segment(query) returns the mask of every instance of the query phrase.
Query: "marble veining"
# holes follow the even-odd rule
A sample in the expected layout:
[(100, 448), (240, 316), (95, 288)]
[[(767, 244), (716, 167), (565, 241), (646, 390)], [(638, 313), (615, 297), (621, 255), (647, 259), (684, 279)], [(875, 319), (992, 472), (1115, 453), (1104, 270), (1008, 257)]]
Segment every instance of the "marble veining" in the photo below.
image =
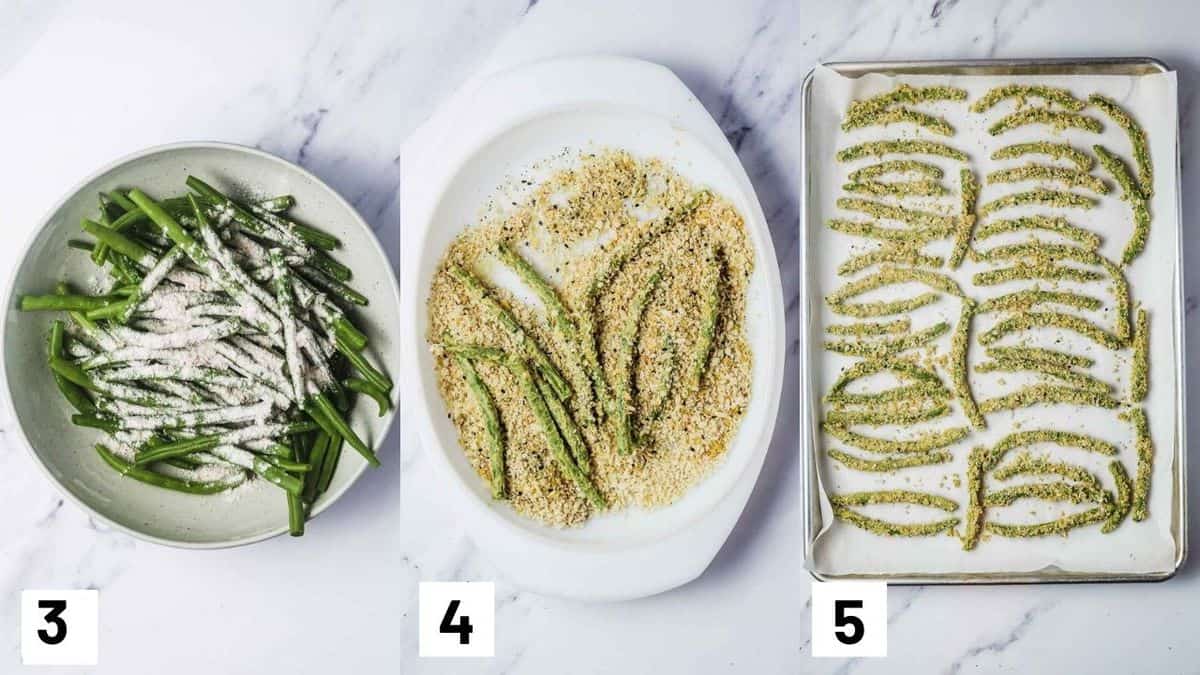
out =
[[(252, 547), (218, 552), (178, 551), (142, 543), (98, 525), (56, 493), (0, 423), (0, 628), (0, 673), (18, 669), (17, 596), (22, 587), (101, 588), (101, 673), (145, 673), (145, 658), (171, 663), (176, 673), (340, 672), (469, 673), (752, 672), (756, 673), (987, 672), (1187, 672), (1200, 655), (1191, 636), (1200, 579), (1189, 567), (1167, 584), (1145, 585), (892, 589), (890, 596), (891, 659), (842, 661), (810, 658), (808, 575), (802, 570), (796, 416), (798, 402), (799, 166), (799, 85), (809, 68), (823, 60), (1021, 56), (1146, 55), (1162, 57), (1180, 70), (1184, 195), (1198, 183), (1189, 168), (1195, 77), (1200, 60), (1193, 33), (1200, 12), (1184, 3), (1151, 3), (1135, 10), (1122, 3), (1028, 0), (970, 3), (954, 0), (818, 2), (814, 0), (719, 1), (559, 0), (252, 3), (210, 0), (201, 13), (186, 5), (139, 0), (105, 3), (0, 1), (0, 101), (7, 102), (0, 130), (0, 201), (8, 246), (0, 247), (0, 269), (7, 278), (19, 242), (68, 186), (110, 159), (148, 145), (187, 139), (219, 139), (253, 145), (301, 163), (351, 200), (373, 226), (397, 266), (404, 233), (397, 204), (401, 143), (451, 92), (472, 78), (535, 59), (568, 54), (619, 53), (655, 60), (674, 69), (714, 116), (745, 164), (769, 220), (786, 296), (789, 356), (780, 417), (762, 475), (732, 537), (702, 579), (664, 595), (619, 605), (583, 605), (522, 592), (497, 580), (497, 658), (484, 662), (421, 661), (416, 658), (416, 584), (420, 580), (493, 579), (496, 573), (444, 507), (433, 471), (403, 414), (380, 454), (385, 468), (369, 474), (299, 542), (280, 538)], [(1188, 318), (1198, 305), (1197, 279), (1187, 279)], [(1185, 236), (1186, 258), (1200, 260), (1200, 238)], [(139, 633), (154, 625), (171, 627), (148, 644)], [(1193, 206), (1185, 201), (1184, 226), (1190, 234)]]

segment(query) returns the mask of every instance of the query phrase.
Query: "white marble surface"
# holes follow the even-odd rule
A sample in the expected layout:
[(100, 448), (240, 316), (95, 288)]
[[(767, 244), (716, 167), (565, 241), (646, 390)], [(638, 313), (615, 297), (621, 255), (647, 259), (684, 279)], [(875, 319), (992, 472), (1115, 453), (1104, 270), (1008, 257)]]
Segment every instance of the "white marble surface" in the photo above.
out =
[[(789, 309), (794, 312), (797, 283), (798, 83), (817, 60), (926, 57), (1156, 55), (1180, 69), (1185, 191), (1200, 185), (1187, 164), (1195, 149), (1189, 119), (1200, 55), (1194, 35), (1200, 12), (1184, 3), (1008, 2), (809, 2), (686, 0), (339, 2), (74, 3), (0, 0), (0, 222), (8, 245), (0, 248), (0, 275), (7, 276), (18, 242), (66, 187), (115, 156), (152, 144), (200, 137), (253, 144), (304, 164), (354, 201), (395, 256), (401, 233), (395, 200), (401, 142), (449, 92), (476, 74), (550, 55), (611, 52), (653, 59), (673, 68), (717, 118), (739, 151), (771, 221)], [(1174, 581), (1153, 585), (892, 589), (890, 659), (845, 662), (810, 658), (808, 643), (808, 577), (801, 567), (799, 485), (794, 418), (797, 375), (791, 365), (777, 434), (755, 493), (733, 536), (701, 580), (661, 596), (619, 605), (584, 605), (541, 598), (499, 583), (497, 658), (467, 663), (416, 659), (416, 581), (493, 578), (494, 572), (442, 506), (429, 464), (403, 420), (380, 455), (385, 463), (311, 527), (309, 536), (223, 552), (173, 551), (106, 531), (60, 499), (20, 447), (0, 444), (0, 672), (19, 672), (16, 608), (20, 588), (91, 587), (101, 588), (101, 673), (541, 672), (1193, 672), (1200, 652), (1191, 630), (1200, 613), (1200, 576), (1190, 566)], [(1200, 259), (1200, 243), (1188, 242), (1188, 261)], [(1189, 310), (1195, 307), (1196, 275), (1188, 282)], [(1191, 231), (1191, 203), (1185, 203), (1184, 227)]]

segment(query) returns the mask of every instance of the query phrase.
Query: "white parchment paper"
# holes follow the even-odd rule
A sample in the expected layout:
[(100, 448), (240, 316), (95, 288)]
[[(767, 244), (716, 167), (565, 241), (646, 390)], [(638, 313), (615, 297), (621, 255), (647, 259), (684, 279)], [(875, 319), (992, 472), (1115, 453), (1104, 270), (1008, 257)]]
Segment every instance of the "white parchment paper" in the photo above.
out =
[[(1155, 573), (1173, 569), (1177, 545), (1172, 534), (1175, 459), (1178, 449), (1176, 409), (1175, 308), (1178, 256), (1176, 75), (1171, 73), (1136, 76), (866, 76), (850, 79), (822, 66), (813, 77), (808, 123), (810, 183), (807, 273), (811, 281), (811, 325), (805, 327), (811, 367), (807, 384), (814, 401), (820, 401), (841, 372), (858, 359), (824, 351), (824, 325), (852, 320), (829, 312), (822, 297), (857, 275), (838, 277), (836, 267), (851, 255), (875, 248), (879, 243), (834, 232), (823, 225), (832, 217), (870, 219), (835, 207), (836, 198), (850, 195), (841, 190), (849, 173), (878, 159), (837, 163), (836, 151), (863, 141), (919, 137), (943, 141), (966, 152), (981, 186), (980, 205), (1005, 194), (1035, 188), (1035, 183), (988, 185), (985, 176), (998, 168), (1029, 163), (1065, 164), (1040, 155), (998, 162), (989, 158), (996, 148), (1031, 140), (1065, 141), (1089, 151), (1097, 142), (1120, 154), (1133, 169), (1133, 154), (1126, 133), (1094, 107), (1083, 111), (1105, 124), (1101, 134), (1031, 125), (992, 138), (986, 128), (1019, 104), (1008, 100), (984, 114), (969, 113), (969, 103), (993, 87), (1011, 82), (1033, 82), (1068, 88), (1081, 100), (1096, 91), (1120, 103), (1147, 131), (1154, 171), (1153, 218), (1146, 250), (1125, 272), (1134, 300), (1150, 312), (1151, 386), (1145, 404), (1156, 449), (1148, 520), (1126, 520), (1115, 532), (1101, 535), (1099, 525), (1074, 529), (1069, 535), (1013, 540), (985, 533), (973, 551), (963, 551), (957, 536), (907, 538), (878, 536), (833, 518), (825, 494), (884, 489), (918, 490), (945, 495), (961, 504), (956, 516), (963, 519), (967, 507), (966, 458), (972, 446), (991, 445), (1013, 430), (1045, 428), (1086, 433), (1115, 443), (1132, 479), (1138, 465), (1132, 429), (1112, 411), (1074, 406), (1042, 406), (988, 415), (988, 429), (975, 431), (952, 448), (953, 463), (880, 474), (850, 470), (825, 455), (833, 447), (869, 456), (819, 432), (816, 450), (823, 527), (813, 547), (812, 569), (826, 575), (869, 574), (1025, 573), (1051, 568), (1078, 573)], [(954, 137), (942, 138), (905, 124), (843, 132), (839, 126), (849, 102), (888, 91), (901, 81), (914, 85), (949, 84), (969, 91), (967, 103), (920, 104), (919, 109), (942, 116), (958, 130)], [(1118, 187), (1098, 165), (1091, 171), (1113, 187), (1095, 210), (1049, 210), (1043, 206), (1008, 209), (994, 217), (1011, 218), (1038, 213), (1061, 215), (1103, 237), (1100, 253), (1118, 263), (1132, 227), (1132, 214)], [(1036, 344), (1092, 356), (1098, 364), (1087, 372), (1114, 385), (1119, 400), (1128, 395), (1130, 348), (1114, 353), (1071, 334), (1047, 329), (1018, 335), (1036, 337)], [(978, 315), (973, 326), (968, 362), (976, 402), (1038, 381), (1028, 374), (976, 374), (974, 366), (988, 359), (976, 338), (1005, 315)], [(1012, 506), (988, 511), (988, 520), (1017, 523), (1041, 522), (1087, 508), (1022, 499)], [(967, 295), (977, 300), (1032, 286), (1030, 281), (978, 288), (971, 283), (972, 274), (996, 265), (967, 261), (957, 270), (940, 270), (956, 279)], [(1105, 456), (1038, 445), (1031, 453), (1081, 464), (1115, 493)], [(880, 505), (859, 509), (868, 515), (905, 523), (943, 519), (947, 514), (920, 506)], [(1057, 288), (1082, 292), (1105, 300), (1105, 310), (1081, 314), (1111, 328), (1115, 302), (1106, 281), (1084, 285), (1058, 283)], [(959, 303), (943, 301), (912, 313), (914, 331), (942, 320), (957, 324)], [(947, 213), (957, 212), (959, 163), (943, 158), (919, 156), (947, 171), (943, 183), (955, 193), (941, 200)], [(909, 297), (921, 287), (906, 284), (859, 297), (864, 301)], [(993, 237), (977, 246), (982, 249), (1029, 239), (1028, 231)], [(953, 417), (924, 425), (923, 429), (968, 425), (956, 401)], [(953, 243), (946, 239), (926, 247), (928, 253), (947, 256)], [(949, 354), (950, 333), (936, 342), (937, 355)], [(893, 437), (886, 429), (859, 429), (874, 436)], [(913, 200), (907, 205), (928, 210), (936, 203)], [(1038, 309), (1078, 313), (1053, 306)], [(1005, 485), (989, 479), (989, 490)], [(949, 371), (938, 366), (948, 386)], [(1041, 240), (1057, 239), (1039, 232)]]

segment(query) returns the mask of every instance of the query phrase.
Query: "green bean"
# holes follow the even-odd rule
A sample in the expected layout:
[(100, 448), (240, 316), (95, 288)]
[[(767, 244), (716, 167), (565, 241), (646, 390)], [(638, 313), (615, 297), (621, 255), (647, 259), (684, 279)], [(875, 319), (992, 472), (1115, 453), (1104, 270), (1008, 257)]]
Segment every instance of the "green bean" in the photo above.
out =
[(959, 427), (929, 432), (908, 440), (883, 439), (863, 435), (852, 431), (846, 426), (827, 421), (822, 424), (824, 431), (839, 440), (864, 451), (885, 454), (897, 453), (904, 454), (921, 454), (947, 447), (966, 437), (969, 433), (969, 427)]
[(907, 123), (927, 129), (933, 133), (944, 136), (953, 136), (955, 132), (954, 128), (943, 118), (909, 108), (899, 107), (848, 116), (841, 125), (843, 132), (871, 126), (885, 126), (896, 123)]
[(1138, 462), (1136, 476), (1134, 480), (1132, 499), (1132, 517), (1135, 522), (1139, 522), (1148, 518), (1148, 502), (1153, 470), (1154, 454), (1155, 450), (1146, 412), (1143, 408), (1136, 408), (1122, 414), (1122, 418), (1130, 422), (1134, 430)]
[(353, 368), (361, 374), (363, 378), (382, 391), (390, 393), (394, 383), (387, 375), (371, 365), (361, 353), (345, 343), (339, 336), (335, 341), (335, 347), (350, 363)]
[(885, 175), (897, 173), (917, 173), (933, 179), (941, 179), (944, 175), (943, 170), (936, 165), (916, 160), (891, 160), (881, 162), (858, 169), (849, 174), (849, 180), (856, 183), (869, 181)]
[[(303, 536), (305, 529), (306, 513), (302, 498), (303, 484), (300, 489), (294, 492), (290, 490), (286, 492), (286, 501), (288, 509), (289, 521), (289, 535), (295, 537)], [(293, 460), (298, 459), (298, 456), (294, 452), (287, 458)]]
[(698, 391), (708, 369), (722, 308), (722, 293), (724, 278), (726, 273), (724, 255), (720, 248), (714, 248), (709, 258), (712, 262), (703, 308), (700, 326), (700, 334), (692, 361), (692, 367), (690, 373), (690, 387), (692, 391)]
[(1094, 323), (1074, 315), (1051, 312), (1025, 312), (1010, 317), (998, 323), (979, 337), (979, 342), (984, 345), (989, 345), (1009, 334), (1035, 328), (1050, 327), (1073, 331), (1110, 349), (1118, 350), (1124, 346), (1123, 341), (1116, 336), (1098, 327)]
[[(67, 400), (78, 412), (87, 414), (94, 413), (96, 408), (94, 402), (90, 399), (82, 388), (56, 371), (52, 371), (53, 377), (60, 391)], [(52, 324), (48, 339), (48, 361), (62, 358), (63, 336), (63, 323), (59, 320), (55, 320)]]
[(1144, 401), (1148, 393), (1149, 381), (1149, 356), (1150, 348), (1148, 326), (1148, 316), (1145, 310), (1139, 307), (1137, 313), (1133, 341), (1133, 356), (1131, 368), (1130, 398), (1132, 402), (1139, 402)]
[(591, 467), (589, 451), (583, 436), (570, 413), (562, 402), (556, 399), (544, 379), (535, 375), (535, 382), (544, 399), (553, 419), (569, 449), (577, 465), (585, 475), (590, 475)]
[(67, 243), (68, 247), (89, 252), (94, 251), (96, 247), (93, 243), (86, 241), (73, 239), (69, 239)]
[(1066, 143), (1055, 143), (1044, 141), (1033, 141), (1035, 142), (1020, 143), (1000, 148), (992, 153), (992, 159), (996, 160), (1011, 159), (1030, 154), (1044, 155), (1056, 159), (1065, 159), (1072, 162), (1080, 171), (1090, 171), (1094, 165), (1094, 160), (1085, 151), (1077, 149)]
[(1019, 102), (1024, 103), (1027, 98), (1039, 98), (1050, 104), (1057, 104), (1072, 111), (1081, 111), (1085, 106), (1084, 102), (1075, 98), (1068, 89), (1035, 84), (1010, 84), (992, 88), (970, 106), (971, 112), (978, 113), (985, 112), (1002, 101), (1015, 97)]
[(450, 269), (451, 275), (457, 280), (471, 293), (475, 300), (484, 306), (491, 314), (521, 345), (525, 352), (533, 362), (535, 367), (546, 379), (561, 400), (565, 400), (571, 396), (570, 386), (542, 348), (514, 316), (490, 291), (477, 276), (461, 266), (454, 265)]
[(881, 358), (898, 354), (908, 350), (920, 347), (938, 338), (949, 330), (949, 324), (943, 321), (921, 330), (911, 333), (899, 338), (883, 339), (872, 341), (825, 341), (824, 349), (838, 353), (864, 357)]
[(976, 221), (975, 210), (978, 201), (979, 185), (974, 173), (970, 168), (962, 168), (960, 172), (960, 208), (959, 221), (956, 227), (955, 241), (953, 249), (949, 259), (951, 267), (956, 268), (960, 265), (968, 249)]
[(100, 392), (104, 392), (104, 389), (97, 384), (85, 371), (74, 363), (58, 357), (51, 357), (49, 364), (52, 370), (71, 382), (80, 387), (89, 391)]
[(980, 207), (980, 214), (987, 215), (1006, 208), (1031, 205), (1043, 205), (1063, 209), (1067, 208), (1094, 209), (1098, 203), (1093, 199), (1077, 193), (1041, 188), (1037, 188), (1026, 191), (1009, 194), (991, 201)]
[(304, 488), (302, 494), (303, 501), (309, 504), (314, 503), (319, 494), (319, 486), (322, 466), (329, 449), (330, 442), (336, 436), (331, 436), (322, 429), (316, 433), (311, 449), (309, 459), (310, 466), (315, 469), (306, 474)]
[(985, 495), (984, 507), (1001, 507), (1008, 506), (1021, 499), (1037, 499), (1049, 501), (1063, 501), (1079, 504), (1100, 499), (1096, 491), (1087, 486), (1059, 481), (1050, 483), (1027, 483), (995, 491)]
[(1118, 408), (1121, 403), (1106, 393), (1082, 389), (1050, 385), (1032, 385), (1010, 394), (998, 396), (981, 402), (979, 406), (981, 412), (988, 413), (1029, 407), (1040, 404), (1062, 404), (1067, 403), (1082, 406), (1092, 406), (1110, 409)]
[(369, 396), (378, 404), (378, 415), (382, 418), (391, 407), (391, 402), (386, 392), (365, 379), (354, 377), (349, 377), (342, 380), (343, 387), (349, 390)]
[(986, 351), (989, 356), (999, 359), (1020, 360), (1034, 361), (1062, 367), (1077, 368), (1091, 368), (1096, 362), (1091, 358), (1054, 350), (1034, 347), (989, 347)]
[(214, 494), (228, 490), (239, 485), (241, 481), (221, 481), (203, 482), (177, 478), (158, 473), (127, 462), (118, 457), (102, 445), (97, 444), (95, 448), (102, 460), (119, 473), (144, 483), (180, 492), (202, 495)]
[(111, 433), (115, 433), (118, 429), (118, 423), (114, 420), (97, 416), (96, 414), (90, 414), (80, 413), (72, 415), (71, 419), (72, 423), (78, 426), (99, 429)]
[(1076, 113), (1056, 111), (1040, 107), (1035, 107), (1015, 112), (1003, 117), (989, 128), (989, 134), (996, 136), (1023, 126), (1031, 124), (1041, 124), (1053, 126), (1057, 129), (1077, 128), (1094, 133), (1101, 133), (1104, 127), (1097, 119)]
[(838, 505), (833, 505), (834, 516), (872, 533), (888, 536), (929, 536), (938, 534), (951, 530), (960, 522), (958, 518), (950, 518), (935, 522), (908, 524), (895, 523), (865, 516), (849, 508)]
[[(222, 440), (220, 433), (193, 437), (144, 448), (135, 459), (135, 464), (141, 465), (171, 457), (186, 455), (196, 452), (208, 451), (218, 446)], [(313, 430), (315, 428), (313, 424), (308, 422), (293, 422), (288, 425), (284, 433), (289, 434), (301, 433)]]
[(952, 337), (951, 354), (951, 379), (954, 390), (967, 418), (976, 429), (983, 429), (987, 427), (986, 420), (980, 412), (971, 389), (968, 374), (968, 357), (970, 326), (975, 313), (975, 302), (968, 299), (963, 302), (959, 320)]
[(312, 268), (302, 265), (298, 270), (299, 274), (318, 287), (348, 303), (360, 306), (369, 306), (369, 299), (350, 286), (337, 279), (330, 277), (325, 271), (318, 268)]
[(340, 436), (348, 443), (372, 466), (379, 466), (380, 462), (373, 452), (354, 431), (338, 411), (324, 394), (320, 393), (308, 397), (311, 403), (309, 412), (311, 416), (314, 406)]
[(949, 452), (932, 452), (916, 454), (908, 454), (888, 457), (880, 460), (869, 460), (852, 455), (839, 450), (834, 449), (827, 452), (831, 458), (850, 468), (858, 471), (879, 473), (896, 471), (901, 469), (945, 463), (951, 461), (954, 456)]
[(343, 445), (343, 439), (340, 437), (330, 439), (330, 443), (323, 461), (317, 489), (318, 494), (323, 494), (328, 490), (339, 463)]
[(961, 88), (939, 85), (916, 87), (902, 83), (891, 90), (869, 98), (853, 102), (848, 106), (847, 116), (865, 115), (885, 110), (897, 104), (914, 104), (933, 101), (965, 101), (968, 95), (967, 91)]
[(276, 197), (260, 200), (255, 203), (256, 206), (273, 213), (280, 213), (285, 212), (294, 206), (296, 202), (295, 198), (291, 195), (281, 195)]
[(942, 143), (932, 141), (916, 140), (889, 140), (867, 142), (837, 151), (836, 159), (840, 162), (846, 162), (872, 156), (881, 157), (891, 154), (917, 154), (947, 157), (959, 161), (965, 162), (970, 159), (965, 153)]
[(1118, 123), (1129, 137), (1138, 169), (1138, 179), (1142, 195), (1147, 199), (1154, 195), (1153, 169), (1146, 134), (1139, 124), (1114, 101), (1100, 94), (1092, 94), (1087, 101), (1093, 105), (1099, 108), (1109, 117)]
[(1110, 515), (1101, 529), (1101, 533), (1108, 533), (1115, 530), (1129, 513), (1132, 505), (1132, 485), (1124, 466), (1119, 460), (1114, 460), (1109, 465), (1110, 472), (1116, 485), (1117, 493)]
[(596, 509), (607, 509), (607, 501), (572, 458), (554, 422), (544, 397), (538, 389), (533, 374), (523, 359), (510, 356), (506, 360), (509, 368), (516, 377), (523, 393), (542, 429), (552, 454), (561, 470)]
[[(657, 288), (662, 278), (662, 269), (658, 268), (650, 277), (640, 290), (627, 314), (627, 320), (621, 335), (621, 347), (619, 357), (621, 376), (614, 388), (613, 397), (613, 415), (618, 453), (624, 455), (630, 454), (633, 449), (633, 438), (631, 416), (629, 408), (634, 403), (634, 372), (636, 368), (637, 344), (641, 322), (649, 300)], [(708, 329), (708, 339), (711, 345), (712, 328)], [(702, 326), (702, 341), (705, 334)]]
[(113, 250), (128, 257), (136, 263), (145, 267), (149, 267), (155, 257), (151, 251), (140, 243), (113, 230), (85, 218), (82, 222), (82, 229)]
[(502, 242), (496, 246), (501, 260), (524, 280), (540, 299), (552, 317), (555, 324), (563, 335), (573, 339), (576, 335), (576, 327), (570, 313), (557, 292), (537, 271), (531, 264), (527, 261), (509, 244)]
[(984, 447), (978, 446), (971, 449), (968, 455), (967, 462), (966, 488), (968, 493), (968, 505), (965, 517), (966, 522), (961, 538), (963, 550), (968, 551), (973, 550), (977, 543), (984, 525), (985, 511), (983, 503), (984, 497), (984, 476), (992, 452)]
[(1069, 223), (1065, 218), (1037, 215), (1011, 219), (1005, 219), (989, 221), (978, 228), (976, 232), (976, 239), (982, 240), (1002, 233), (1036, 229), (1052, 232), (1071, 239), (1085, 245), (1088, 249), (1095, 250), (1101, 245), (1101, 237), (1081, 227)]
[(977, 313), (987, 313), (1003, 311), (1025, 311), (1042, 304), (1058, 304), (1075, 308), (1094, 311), (1100, 309), (1103, 305), (1102, 301), (1094, 297), (1067, 291), (1050, 291), (1037, 288), (1013, 292), (985, 300), (979, 305)]
[(989, 532), (1006, 537), (1035, 537), (1065, 533), (1072, 529), (1094, 523), (1104, 519), (1108, 514), (1111, 507), (1107, 505), (1065, 516), (1053, 521), (1034, 524), (1012, 524), (992, 522), (986, 523), (985, 527)]
[(455, 359), (466, 381), (481, 415), (482, 415), (489, 445), (490, 484), (493, 498), (498, 500), (507, 499), (507, 483), (505, 475), (505, 452), (501, 419), (493, 398), (480, 377), (470, 358), (461, 354), (456, 354)]
[(56, 295), (25, 295), (20, 298), (19, 307), (20, 311), (87, 311), (108, 306), (120, 300), (120, 297), (109, 295), (104, 296), (68, 295)]
[(675, 341), (668, 335), (664, 340), (663, 350), (667, 355), (667, 370), (659, 386), (657, 395), (648, 415), (642, 422), (639, 434), (644, 436), (646, 428), (657, 421), (663, 413), (670, 399), (674, 387), (678, 366), (678, 355)]
[(1022, 166), (1006, 168), (988, 174), (987, 179), (990, 184), (1035, 181), (1055, 182), (1070, 187), (1077, 187), (1089, 189), (1100, 194), (1108, 194), (1111, 190), (1106, 183), (1087, 172), (1055, 166), (1032, 164)]

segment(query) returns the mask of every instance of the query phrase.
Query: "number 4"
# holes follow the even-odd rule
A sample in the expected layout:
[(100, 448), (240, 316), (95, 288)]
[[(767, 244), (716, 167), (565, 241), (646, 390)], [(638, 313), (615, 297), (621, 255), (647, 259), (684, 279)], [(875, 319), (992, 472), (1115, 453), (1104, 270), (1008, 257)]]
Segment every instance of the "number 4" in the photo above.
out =
[(855, 645), (863, 639), (865, 632), (864, 624), (860, 618), (846, 614), (845, 609), (862, 609), (864, 603), (860, 600), (834, 600), (834, 622), (835, 628), (849, 627), (849, 631), (835, 630), (834, 635), (839, 642), (846, 645)]
[(441, 621), (439, 627), (439, 632), (445, 634), (454, 633), (458, 633), (459, 637), (459, 644), (464, 645), (468, 645), (470, 641), (470, 635), (474, 629), (470, 621), (470, 617), (465, 615), (460, 617), (457, 623), (452, 622), (455, 615), (458, 611), (460, 604), (460, 600), (451, 600)]

